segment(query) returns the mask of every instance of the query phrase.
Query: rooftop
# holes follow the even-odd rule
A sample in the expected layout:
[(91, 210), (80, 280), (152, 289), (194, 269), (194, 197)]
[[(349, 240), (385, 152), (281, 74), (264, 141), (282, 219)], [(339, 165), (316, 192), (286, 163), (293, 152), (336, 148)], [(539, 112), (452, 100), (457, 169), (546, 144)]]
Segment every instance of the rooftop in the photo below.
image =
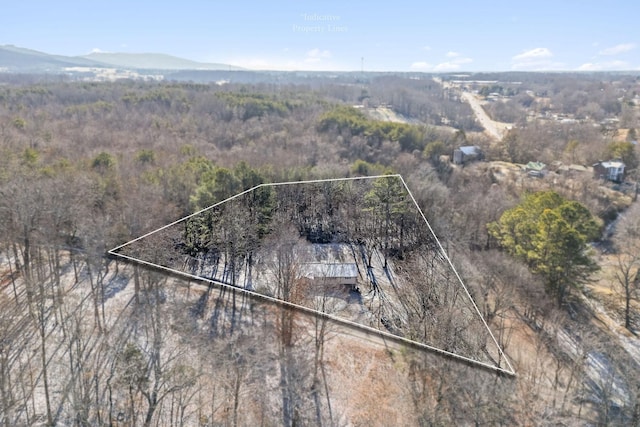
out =
[(529, 170), (541, 171), (545, 169), (547, 165), (541, 162), (537, 161), (538, 162), (531, 162), (527, 163), (526, 168)]
[(357, 277), (358, 273), (356, 263), (334, 263), (314, 262), (312, 263), (306, 263), (301, 266), (301, 269), (303, 276), (313, 278), (322, 278)]
[(625, 165), (622, 161), (616, 160), (615, 161), (611, 161), (601, 162), (601, 165), (606, 168), (608, 169), (611, 168), (623, 168), (626, 166)]
[(463, 146), (459, 147), (460, 152), (461, 151), (466, 155), (476, 155), (481, 153), (481, 151), (480, 147), (476, 146)]

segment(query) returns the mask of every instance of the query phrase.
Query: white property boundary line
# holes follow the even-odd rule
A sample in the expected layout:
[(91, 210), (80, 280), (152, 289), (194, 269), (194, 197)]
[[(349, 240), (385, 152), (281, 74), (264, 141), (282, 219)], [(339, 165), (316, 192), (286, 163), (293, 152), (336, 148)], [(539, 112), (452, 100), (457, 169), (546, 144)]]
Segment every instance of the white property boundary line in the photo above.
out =
[(475, 302), (457, 271), (436, 235), (418, 204), (412, 193), (408, 187), (402, 176), (398, 174), (398, 176), (402, 182), (415, 205), (437, 243), (442, 253), (446, 259), (473, 306), (476, 312), (490, 335), (498, 350), (500, 355), (509, 367), (509, 371), (503, 370), (507, 373), (515, 376), (515, 371), (503, 351), (481, 313)]
[[(489, 327), (468, 290), (418, 204), (415, 198), (401, 175), (397, 174), (360, 177), (354, 177), (296, 181), (260, 184), (182, 218), (114, 248), (108, 251), (109, 254), (118, 257), (192, 279), (224, 287), (234, 291), (239, 291), (251, 296), (284, 306), (290, 307), (308, 313), (319, 316), (384, 337), (409, 344), (415, 347), (421, 348), (458, 360), (512, 376), (517, 375)], [(436, 241), (441, 252), (444, 256), (474, 308), (476, 313), (489, 333), (498, 350), (500, 359), (505, 361), (509, 369), (506, 369), (473, 359), (416, 341), (412, 340), (326, 313), (249, 290), (195, 275), (132, 257), (116, 252), (124, 247), (223, 204), (262, 187), (271, 187), (300, 184), (307, 184), (387, 178), (399, 178), (432, 235)]]

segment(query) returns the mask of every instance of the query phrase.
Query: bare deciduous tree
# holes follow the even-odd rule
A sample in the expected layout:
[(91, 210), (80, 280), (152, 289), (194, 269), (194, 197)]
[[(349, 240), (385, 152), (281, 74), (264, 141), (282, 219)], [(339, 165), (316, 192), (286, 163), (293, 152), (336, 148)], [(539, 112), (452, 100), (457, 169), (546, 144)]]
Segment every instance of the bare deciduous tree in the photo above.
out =
[(618, 251), (615, 257), (615, 278), (618, 283), (620, 291), (624, 299), (624, 327), (630, 330), (633, 330), (632, 320), (633, 316), (632, 303), (638, 296), (640, 289), (640, 206), (635, 202), (623, 215), (618, 224), (615, 238)]

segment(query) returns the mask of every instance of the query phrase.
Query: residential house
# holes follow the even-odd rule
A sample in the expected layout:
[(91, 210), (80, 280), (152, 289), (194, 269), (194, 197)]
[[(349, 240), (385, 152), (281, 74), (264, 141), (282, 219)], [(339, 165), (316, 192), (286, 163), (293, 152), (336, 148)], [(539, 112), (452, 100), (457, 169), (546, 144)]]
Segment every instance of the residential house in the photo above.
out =
[(357, 283), (358, 271), (355, 263), (338, 263), (316, 262), (306, 263), (302, 265), (302, 275), (315, 283), (327, 286), (347, 286), (353, 289), (357, 289)]
[(543, 177), (547, 174), (548, 170), (547, 169), (547, 165), (541, 162), (538, 161), (534, 162), (530, 162), (525, 166), (525, 170), (529, 176), (536, 177)]
[(613, 160), (611, 161), (607, 161), (605, 162), (601, 161), (593, 165), (594, 177), (596, 178), (603, 179), (615, 182), (620, 182), (624, 181), (625, 173), (625, 165), (622, 161), (618, 160)]
[(471, 161), (481, 160), (485, 157), (482, 151), (479, 146), (462, 146), (454, 150), (453, 155), (453, 163), (456, 164), (461, 165)]

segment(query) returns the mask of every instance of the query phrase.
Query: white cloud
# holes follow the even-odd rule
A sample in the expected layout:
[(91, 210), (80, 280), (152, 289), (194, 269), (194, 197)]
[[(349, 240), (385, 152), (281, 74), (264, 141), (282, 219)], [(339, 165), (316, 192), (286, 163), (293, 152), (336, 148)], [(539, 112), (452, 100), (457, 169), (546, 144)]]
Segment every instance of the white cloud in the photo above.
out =
[(460, 70), (462, 65), (473, 62), (473, 59), (463, 56), (460, 52), (450, 51), (444, 55), (446, 59), (441, 62), (434, 65), (425, 61), (418, 61), (414, 62), (409, 66), (413, 70), (442, 72)]
[(553, 54), (549, 49), (540, 47), (528, 50), (512, 57), (512, 63), (511, 67), (513, 70), (542, 71), (564, 69), (565, 64), (552, 60)]
[(567, 68), (565, 64), (561, 62), (557, 62), (548, 60), (543, 60), (539, 61), (532, 61), (520, 62), (512, 63), (511, 70), (526, 71), (544, 71), (559, 70), (563, 70)]
[(617, 70), (627, 70), (631, 68), (627, 62), (623, 61), (608, 61), (610, 62), (589, 63), (585, 63), (578, 67), (578, 71), (594, 71)]
[(432, 67), (432, 65), (426, 62), (422, 61), (418, 61), (411, 64), (410, 68), (413, 70), (430, 70)]
[(422, 50), (426, 51), (430, 51), (431, 50), (431, 46), (427, 45), (423, 46)]
[(537, 60), (544, 58), (549, 58), (553, 56), (552, 52), (546, 48), (536, 48), (529, 50), (519, 54), (513, 57), (512, 60), (517, 62)]
[(624, 43), (622, 44), (618, 44), (618, 45), (603, 49), (604, 50), (598, 51), (599, 55), (616, 55), (630, 51), (634, 49), (635, 49), (636, 45), (633, 43)]
[(434, 71), (444, 72), (445, 71), (455, 71), (461, 69), (461, 65), (473, 62), (472, 58), (460, 57), (455, 57), (453, 60), (440, 63), (434, 67)]
[(97, 48), (93, 48), (90, 52), (91, 53), (110, 53), (110, 52), (102, 50), (102, 49)]
[(326, 50), (321, 50), (317, 48), (316, 48), (307, 52), (306, 56), (304, 60), (305, 62), (310, 63), (316, 63), (320, 62), (324, 59), (330, 58), (332, 56), (331, 55), (330, 51)]
[(453, 62), (445, 62), (439, 64), (434, 67), (434, 71), (443, 71), (441, 72), (448, 71), (453, 71), (458, 70), (460, 69), (460, 65)]
[(316, 48), (303, 53), (294, 54), (289, 50), (285, 51), (287, 56), (280, 55), (271, 57), (263, 56), (236, 58), (225, 61), (231, 64), (245, 68), (259, 70), (275, 70), (292, 71), (301, 70), (326, 71), (339, 70), (342, 68), (332, 60), (332, 53), (328, 50), (324, 50)]

